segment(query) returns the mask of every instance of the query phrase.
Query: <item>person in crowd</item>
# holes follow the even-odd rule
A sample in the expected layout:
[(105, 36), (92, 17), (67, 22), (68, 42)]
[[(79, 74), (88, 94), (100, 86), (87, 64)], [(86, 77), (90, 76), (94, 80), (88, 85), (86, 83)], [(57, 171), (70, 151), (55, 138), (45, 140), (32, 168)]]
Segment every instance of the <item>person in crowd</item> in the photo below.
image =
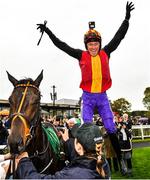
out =
[(17, 177), (23, 179), (101, 179), (106, 177), (106, 175), (104, 169), (102, 168), (103, 160), (102, 146), (103, 140), (101, 132), (98, 126), (95, 125), (91, 123), (83, 123), (78, 129), (76, 134), (74, 146), (76, 151), (78, 155), (69, 165), (65, 167), (60, 171), (57, 172), (53, 175), (50, 174), (48, 175), (38, 173), (33, 164), (29, 158), (27, 152), (23, 152), (16, 160), (17, 165), (16, 163), (17, 168), (16, 173), (17, 173)]
[(11, 157), (12, 157), (10, 153), (6, 153), (8, 154), (1, 154), (0, 157), (0, 179), (5, 179), (6, 178), (6, 174), (8, 170), (10, 162)]
[(123, 118), (123, 122), (125, 122), (126, 126), (128, 129), (129, 130), (131, 131), (132, 129), (132, 123), (131, 119), (130, 119), (128, 114), (126, 113), (124, 113), (122, 117)]
[(115, 125), (113, 121), (113, 115), (108, 98), (106, 92), (111, 86), (112, 83), (110, 74), (109, 65), (109, 59), (112, 52), (117, 48), (121, 41), (125, 36), (127, 32), (129, 25), (129, 21), (131, 14), (131, 12), (134, 8), (134, 4), (131, 2), (127, 2), (126, 7), (126, 13), (125, 18), (123, 22), (113, 38), (107, 45), (102, 48), (102, 41), (101, 43), (102, 38), (99, 32), (94, 29), (95, 27), (94, 23), (92, 22), (89, 23), (89, 30), (84, 36), (84, 42), (86, 51), (78, 49), (74, 49), (64, 42), (57, 38), (49, 28), (44, 24), (36, 24), (38, 25), (37, 29), (40, 29), (41, 32), (46, 32), (56, 47), (57, 47), (69, 55), (75, 58), (79, 61), (79, 67), (80, 65), (82, 79), (81, 82), (80, 87), (83, 91), (82, 98), (82, 118), (84, 122), (92, 122), (93, 115), (95, 107), (97, 108), (99, 113), (102, 118), (103, 123), (110, 137), (111, 142), (117, 155), (120, 161), (121, 156), (120, 149), (118, 141), (116, 134), (116, 129)]
[(103, 135), (104, 141), (104, 148), (105, 156), (109, 164), (110, 169), (111, 173), (114, 169), (115, 172), (119, 171), (119, 167), (116, 153), (115, 152), (111, 143), (108, 135), (105, 128), (104, 129), (104, 125), (101, 129)]
[[(66, 123), (69, 130), (70, 129), (76, 124), (78, 124), (78, 122), (75, 117), (70, 118)], [(80, 124), (80, 123), (79, 122), (79, 124)]]
[(68, 120), (69, 119), (67, 114), (65, 113), (64, 112), (63, 119), (63, 124), (65, 124)]
[(72, 137), (72, 129), (76, 124), (80, 125), (81, 124), (81, 120), (80, 122), (77, 118), (74, 117), (70, 117), (72, 118), (68, 119), (64, 125), (68, 130), (69, 137)]
[(48, 115), (47, 121), (50, 123), (53, 123), (53, 119), (51, 115)]
[(6, 160), (11, 159), (11, 154), (9, 153), (5, 153), (7, 154), (0, 154), (0, 162), (2, 162)]
[(99, 126), (103, 126), (102, 119), (98, 114), (95, 120), (95, 124)]
[(122, 156), (122, 175), (132, 176), (132, 140), (131, 142), (132, 138), (132, 130), (130, 128), (132, 127), (128, 124), (127, 117), (128, 117), (127, 114), (124, 114), (122, 118), (122, 122), (120, 118), (120, 122), (118, 122), (118, 132), (119, 142), (121, 150)]
[(3, 117), (3, 122), (4, 126), (8, 129), (10, 129), (11, 125), (11, 121), (9, 119), (8, 115)]
[(3, 123), (0, 119), (0, 145), (6, 145), (7, 144), (7, 140), (9, 133), (6, 127), (4, 127)]
[(61, 132), (61, 136), (63, 140), (64, 147), (64, 151), (66, 156), (66, 159), (68, 162), (69, 163), (78, 156), (78, 154), (75, 149), (74, 145), (76, 133), (80, 125), (78, 122), (76, 125), (75, 123), (71, 129), (65, 128), (64, 132)]
[(79, 117), (79, 113), (78, 112), (74, 112), (73, 115), (76, 120), (76, 122), (80, 124), (83, 123), (81, 118)]
[(150, 116), (148, 119), (148, 125), (150, 125)]
[(59, 116), (57, 115), (54, 119), (53, 124), (56, 128), (60, 126), (61, 124), (60, 125), (61, 121), (61, 116)]
[[(75, 149), (74, 145), (76, 134), (77, 136), (77, 132), (78, 128), (82, 125), (78, 123), (76, 123), (71, 129), (70, 131), (66, 128), (64, 133), (61, 134), (64, 141), (65, 149), (66, 158), (68, 161), (69, 162), (70, 162), (76, 158), (78, 156), (79, 156)], [(105, 157), (103, 160), (103, 162), (102, 166), (105, 172), (106, 176), (105, 175), (106, 179), (110, 179), (111, 175), (111, 173), (108, 161), (107, 161)]]

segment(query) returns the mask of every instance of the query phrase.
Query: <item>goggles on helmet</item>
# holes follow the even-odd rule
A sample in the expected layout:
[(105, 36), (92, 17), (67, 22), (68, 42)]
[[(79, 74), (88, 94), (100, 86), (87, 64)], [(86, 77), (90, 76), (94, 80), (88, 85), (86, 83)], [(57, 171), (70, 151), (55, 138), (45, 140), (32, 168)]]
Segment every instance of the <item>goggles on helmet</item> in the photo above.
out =
[(88, 42), (95, 41), (99, 41), (100, 42), (101, 40), (101, 36), (99, 32), (93, 29), (90, 29), (89, 31), (85, 33), (84, 38), (84, 43), (87, 44)]

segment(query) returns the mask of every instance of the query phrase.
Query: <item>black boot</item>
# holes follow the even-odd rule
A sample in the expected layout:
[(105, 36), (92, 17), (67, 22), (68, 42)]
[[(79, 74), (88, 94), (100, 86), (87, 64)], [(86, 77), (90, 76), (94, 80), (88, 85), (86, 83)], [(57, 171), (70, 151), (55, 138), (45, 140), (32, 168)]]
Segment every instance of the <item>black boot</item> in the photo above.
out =
[(117, 133), (112, 133), (108, 135), (110, 136), (109, 137), (112, 145), (117, 156), (118, 161), (120, 169), (120, 172), (122, 170), (121, 159), (122, 159), (121, 155), (121, 151), (119, 143), (118, 138), (116, 134)]

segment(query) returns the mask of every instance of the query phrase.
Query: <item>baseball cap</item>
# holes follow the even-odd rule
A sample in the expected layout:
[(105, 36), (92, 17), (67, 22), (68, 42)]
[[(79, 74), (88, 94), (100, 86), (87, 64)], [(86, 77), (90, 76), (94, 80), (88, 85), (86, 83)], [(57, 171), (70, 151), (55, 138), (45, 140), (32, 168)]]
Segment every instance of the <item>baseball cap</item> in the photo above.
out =
[(81, 125), (80, 125), (77, 130), (76, 133), (75, 137), (77, 138), (78, 142), (82, 145), (86, 152), (87, 150), (87, 152), (94, 151), (95, 149), (95, 145), (99, 143), (102, 143), (103, 141), (103, 139), (101, 131), (99, 127), (99, 126), (96, 125), (92, 123), (85, 123)]

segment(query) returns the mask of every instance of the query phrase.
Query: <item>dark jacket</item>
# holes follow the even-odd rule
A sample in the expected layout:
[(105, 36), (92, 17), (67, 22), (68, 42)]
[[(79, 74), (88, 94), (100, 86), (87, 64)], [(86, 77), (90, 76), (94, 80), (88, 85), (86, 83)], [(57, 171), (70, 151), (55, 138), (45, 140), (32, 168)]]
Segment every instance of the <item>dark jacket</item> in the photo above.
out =
[[(71, 162), (78, 157), (80, 156), (76, 153), (74, 146), (74, 138), (69, 138), (65, 143), (65, 152), (67, 155), (67, 159), (68, 157), (69, 162)], [(104, 170), (106, 177), (105, 175), (105, 179), (109, 179), (111, 178), (111, 174), (109, 165), (106, 159), (105, 159), (102, 166)]]
[(64, 168), (60, 171), (55, 173), (55, 175), (48, 175), (37, 173), (37, 172), (33, 164), (29, 158), (24, 158), (20, 160), (16, 173), (17, 174), (17, 178), (22, 179), (102, 179), (102, 178), (98, 173), (96, 170), (96, 162), (95, 160), (87, 159), (86, 157), (82, 156), (80, 156), (72, 161), (72, 163), (68, 166)]
[[(131, 137), (132, 139), (131, 131), (129, 131), (129, 130), (126, 126), (125, 130), (123, 127), (123, 130), (124, 132), (123, 134), (122, 129), (121, 131), (122, 127), (118, 132), (119, 143), (120, 145), (121, 151), (131, 151), (132, 150), (132, 146)], [(126, 138), (124, 141), (124, 134), (125, 132)]]
[(6, 145), (7, 143), (7, 138), (9, 134), (8, 131), (5, 127), (1, 126), (0, 129), (0, 145)]
[(74, 144), (74, 138), (70, 138), (64, 143), (65, 147), (65, 151), (68, 161), (70, 162), (78, 156), (77, 152), (75, 151)]

